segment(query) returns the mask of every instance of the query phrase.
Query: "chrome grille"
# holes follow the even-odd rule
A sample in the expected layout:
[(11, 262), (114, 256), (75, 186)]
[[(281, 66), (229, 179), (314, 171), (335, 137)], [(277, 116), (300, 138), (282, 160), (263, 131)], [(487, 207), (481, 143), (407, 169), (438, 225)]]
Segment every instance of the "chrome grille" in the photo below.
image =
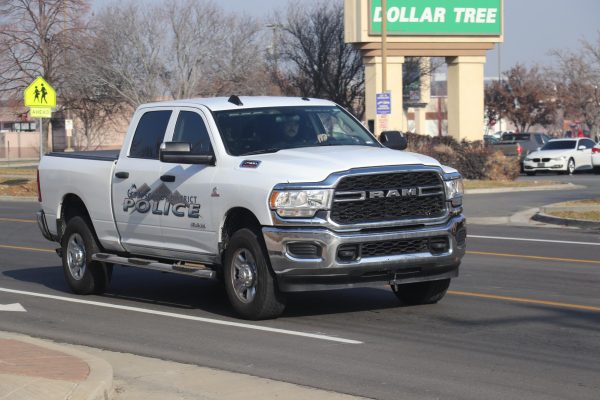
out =
[[(443, 182), (437, 172), (431, 171), (408, 171), (394, 173), (348, 176), (341, 179), (336, 188), (331, 214), (331, 220), (339, 224), (354, 224), (378, 222), (397, 220), (409, 220), (435, 218), (444, 216), (446, 208)], [(404, 189), (413, 189), (420, 188), (417, 195), (413, 195), (414, 191), (406, 195), (387, 197), (372, 198), (359, 192), (380, 191), (387, 193), (391, 191), (400, 192)]]

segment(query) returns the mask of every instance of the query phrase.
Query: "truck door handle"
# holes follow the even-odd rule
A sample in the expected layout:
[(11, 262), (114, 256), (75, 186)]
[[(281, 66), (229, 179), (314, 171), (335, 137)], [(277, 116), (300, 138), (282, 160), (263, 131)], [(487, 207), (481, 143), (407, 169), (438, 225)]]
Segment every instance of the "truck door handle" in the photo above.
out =
[(121, 179), (127, 179), (129, 177), (129, 173), (128, 172), (120, 171), (115, 173), (115, 177)]
[(160, 178), (161, 181), (166, 182), (175, 182), (175, 176), (171, 175), (162, 175)]

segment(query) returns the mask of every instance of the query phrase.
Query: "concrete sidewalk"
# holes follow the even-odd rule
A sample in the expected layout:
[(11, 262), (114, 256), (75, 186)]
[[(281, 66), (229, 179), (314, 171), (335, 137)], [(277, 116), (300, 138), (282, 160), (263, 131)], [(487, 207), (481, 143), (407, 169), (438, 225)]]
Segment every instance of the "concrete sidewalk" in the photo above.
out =
[(341, 400), (358, 399), (355, 397), (247, 375), (121, 353), (107, 351), (81, 346), (58, 344), (50, 341), (35, 339), (27, 336), (0, 332), (0, 400), (9, 400), (180, 400), (246, 399), (250, 398), (303, 400), (308, 399)]
[(112, 393), (113, 370), (110, 364), (103, 360), (69, 346), (65, 346), (24, 336), (7, 333), (0, 333), (0, 400), (52, 400), (57, 399), (88, 400), (100, 400), (109, 399)]

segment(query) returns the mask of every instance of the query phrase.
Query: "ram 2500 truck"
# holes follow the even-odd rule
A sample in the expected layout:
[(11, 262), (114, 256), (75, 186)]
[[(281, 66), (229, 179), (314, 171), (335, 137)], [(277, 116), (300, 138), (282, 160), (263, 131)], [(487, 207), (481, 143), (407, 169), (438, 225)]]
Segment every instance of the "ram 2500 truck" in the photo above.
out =
[(41, 207), (36, 219), (46, 239), (58, 242), (66, 279), (75, 294), (103, 293), (110, 281), (114, 264), (223, 280), (230, 303), (240, 316), (250, 319), (275, 318), (285, 310), (285, 293), (388, 283), (402, 304), (434, 304), (444, 296), (465, 252), (466, 228), (462, 208), (462, 179), (458, 172), (426, 156), (405, 152), (406, 140), (397, 132), (384, 132), (380, 143), (362, 124), (342, 108), (330, 101), (302, 98), (232, 96), (228, 98), (195, 99), (147, 104), (136, 109), (120, 152), (51, 153), (43, 157), (37, 170)]

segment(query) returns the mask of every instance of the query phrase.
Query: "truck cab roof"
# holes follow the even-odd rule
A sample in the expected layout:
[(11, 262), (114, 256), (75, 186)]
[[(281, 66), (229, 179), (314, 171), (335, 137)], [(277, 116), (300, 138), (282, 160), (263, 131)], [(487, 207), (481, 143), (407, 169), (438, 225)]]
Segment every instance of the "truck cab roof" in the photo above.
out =
[[(240, 109), (249, 109), (266, 107), (321, 106), (336, 106), (334, 102), (326, 100), (302, 97), (266, 96), (232, 96), (228, 97), (194, 98), (190, 99), (165, 101), (142, 104), (139, 108), (159, 107), (204, 106), (212, 111), (216, 111)], [(235, 99), (239, 100), (238, 103)]]

